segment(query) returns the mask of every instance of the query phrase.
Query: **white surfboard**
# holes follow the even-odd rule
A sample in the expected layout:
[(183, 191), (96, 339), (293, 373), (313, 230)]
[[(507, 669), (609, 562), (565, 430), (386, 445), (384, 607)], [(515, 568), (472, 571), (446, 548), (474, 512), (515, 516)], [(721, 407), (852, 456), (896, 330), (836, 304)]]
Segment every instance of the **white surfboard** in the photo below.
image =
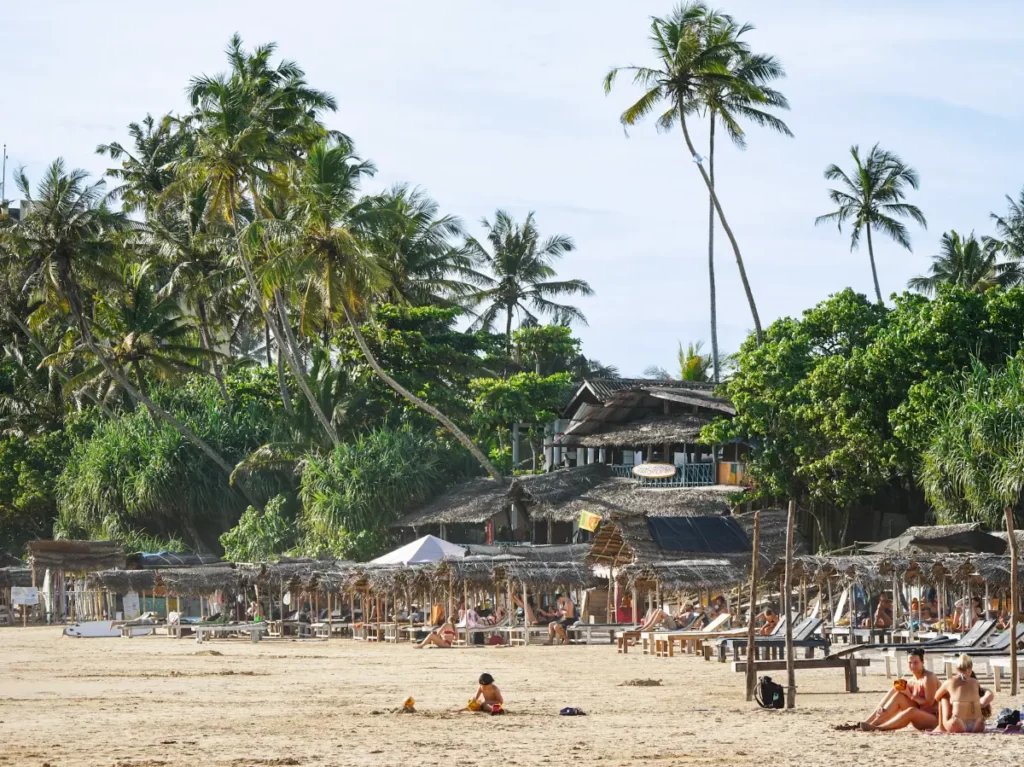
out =
[[(120, 622), (114, 621), (90, 621), (74, 623), (64, 627), (63, 635), (78, 638), (105, 638), (121, 636)], [(146, 635), (152, 633), (153, 628), (146, 626), (135, 626), (132, 630), (132, 636)]]

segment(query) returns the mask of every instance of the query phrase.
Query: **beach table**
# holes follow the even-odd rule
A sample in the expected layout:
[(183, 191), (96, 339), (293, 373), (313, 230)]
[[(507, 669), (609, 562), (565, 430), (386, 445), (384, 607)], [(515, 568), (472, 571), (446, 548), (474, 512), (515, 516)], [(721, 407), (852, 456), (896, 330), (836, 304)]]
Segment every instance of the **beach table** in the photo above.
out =
[(215, 638), (219, 635), (228, 636), (232, 634), (248, 634), (251, 642), (257, 643), (268, 630), (267, 624), (263, 622), (256, 623), (234, 623), (199, 625), (195, 625), (196, 644), (202, 644), (207, 637), (211, 639)]

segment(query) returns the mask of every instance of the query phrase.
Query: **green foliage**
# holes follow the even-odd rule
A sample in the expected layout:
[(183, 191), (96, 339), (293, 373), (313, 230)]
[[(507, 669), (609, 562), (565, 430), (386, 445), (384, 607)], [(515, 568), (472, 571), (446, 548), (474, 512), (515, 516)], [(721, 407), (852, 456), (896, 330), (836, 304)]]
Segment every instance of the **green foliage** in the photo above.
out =
[(303, 535), (300, 549), (309, 554), (328, 553), (335, 557), (365, 559), (383, 551), (392, 542), (387, 527), (404, 513), (427, 500), (446, 486), (468, 475), (475, 463), (463, 449), (407, 428), (398, 429), (380, 428), (324, 454), (312, 453), (303, 461), (300, 494), (303, 507), (299, 522)]
[(998, 530), (1004, 523), (1004, 508), (1010, 507), (1019, 521), (1024, 504), (1024, 358), (1019, 355), (1000, 366), (989, 368), (977, 363), (968, 371), (958, 376), (940, 392), (937, 423), (923, 456), (922, 482), (929, 500), (935, 508), (942, 523), (981, 521)]
[(531, 372), (517, 374), (504, 378), (479, 378), (472, 381), (469, 386), (474, 395), (473, 408), (473, 421), (486, 428), (509, 427), (516, 422), (538, 424), (553, 420), (571, 392), (574, 378), (568, 373), (558, 373), (548, 376), (541, 376)]
[(738, 410), (735, 420), (716, 422), (704, 431), (706, 441), (721, 443), (737, 437), (754, 445), (748, 468), (757, 484), (755, 493), (766, 498), (794, 498), (828, 502), (842, 509), (884, 490), (917, 483), (922, 456), (939, 421), (940, 403), (947, 384), (976, 357), (987, 364), (1000, 364), (1019, 351), (1024, 335), (1024, 292), (1020, 288), (984, 294), (951, 287), (931, 301), (919, 295), (903, 294), (890, 311), (847, 289), (806, 312), (800, 320), (786, 318), (772, 324), (760, 349), (749, 339), (738, 356), (739, 368), (724, 389)]
[(296, 544), (297, 536), (293, 514), (287, 510), (288, 501), (285, 495), (278, 495), (268, 501), (263, 512), (249, 505), (235, 527), (219, 537), (226, 558), (235, 562), (260, 562), (275, 561)]

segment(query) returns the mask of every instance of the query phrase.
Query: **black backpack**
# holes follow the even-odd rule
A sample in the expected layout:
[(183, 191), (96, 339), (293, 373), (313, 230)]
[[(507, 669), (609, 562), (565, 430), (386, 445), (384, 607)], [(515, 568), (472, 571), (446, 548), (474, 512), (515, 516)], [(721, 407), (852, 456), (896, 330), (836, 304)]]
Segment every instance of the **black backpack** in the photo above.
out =
[(758, 684), (755, 690), (755, 699), (761, 708), (780, 709), (784, 708), (784, 688), (780, 685), (772, 681), (770, 677), (764, 676), (759, 678)]

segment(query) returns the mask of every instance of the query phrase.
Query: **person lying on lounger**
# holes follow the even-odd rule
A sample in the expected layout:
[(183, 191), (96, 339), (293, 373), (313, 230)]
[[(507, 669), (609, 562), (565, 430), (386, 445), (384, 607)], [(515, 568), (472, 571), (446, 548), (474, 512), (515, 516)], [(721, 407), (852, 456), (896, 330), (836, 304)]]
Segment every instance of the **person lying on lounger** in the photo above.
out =
[(458, 635), (456, 628), (449, 620), (445, 622), (430, 632), (426, 638), (414, 646), (419, 649), (429, 646), (448, 648), (452, 646)]
[(574, 602), (567, 596), (556, 594), (556, 604), (559, 616), (557, 620), (553, 621), (549, 624), (549, 639), (547, 644), (553, 644), (556, 637), (564, 644), (568, 645), (568, 637), (566, 629), (576, 623), (576, 608)]
[(755, 617), (754, 621), (765, 621), (758, 631), (759, 635), (766, 636), (771, 635), (777, 626), (779, 621), (777, 614), (770, 608), (766, 608), (764, 611)]
[(986, 715), (991, 715), (991, 706), (994, 696), (992, 692), (982, 689), (973, 673), (973, 661), (968, 655), (962, 654), (957, 665), (957, 674), (942, 684), (937, 692), (935, 697), (938, 707), (938, 723), (933, 732), (964, 733), (977, 733), (984, 732)]
[(934, 673), (926, 670), (924, 664), (924, 650), (916, 648), (908, 652), (908, 666), (913, 677), (909, 680), (898, 679), (878, 707), (866, 721), (861, 723), (861, 729), (866, 731), (885, 730), (899, 730), (911, 725), (918, 730), (931, 730), (938, 724), (937, 709), (935, 697), (940, 685), (938, 678)]

